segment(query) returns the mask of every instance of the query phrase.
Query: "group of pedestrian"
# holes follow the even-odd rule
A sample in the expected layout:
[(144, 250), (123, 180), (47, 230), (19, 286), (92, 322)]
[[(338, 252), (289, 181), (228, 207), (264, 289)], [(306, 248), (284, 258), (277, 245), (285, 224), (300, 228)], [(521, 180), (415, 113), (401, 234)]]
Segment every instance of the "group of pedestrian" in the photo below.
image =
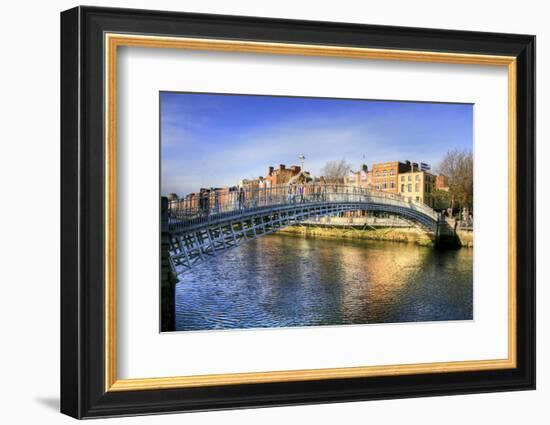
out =
[(305, 196), (305, 187), (304, 183), (294, 184), (296, 183), (290, 183), (288, 187), (287, 196), (288, 203), (293, 203), (291, 204), (299, 203), (303, 203), (306, 201)]
[(470, 210), (465, 207), (459, 210), (458, 214), (454, 214), (453, 208), (448, 208), (441, 211), (441, 216), (446, 218), (455, 219), (458, 224), (459, 221), (461, 227), (469, 227), (473, 226), (473, 216)]

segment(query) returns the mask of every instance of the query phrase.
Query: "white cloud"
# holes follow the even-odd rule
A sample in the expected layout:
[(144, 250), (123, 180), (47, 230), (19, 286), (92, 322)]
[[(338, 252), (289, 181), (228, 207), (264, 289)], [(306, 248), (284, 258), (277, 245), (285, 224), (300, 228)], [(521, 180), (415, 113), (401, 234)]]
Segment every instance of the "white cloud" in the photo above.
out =
[(163, 158), (162, 169), (163, 193), (174, 192), (183, 194), (197, 190), (201, 187), (218, 187), (235, 185), (241, 179), (265, 176), (268, 166), (272, 165), (276, 167), (281, 163), (288, 165), (299, 164), (298, 155), (303, 153), (306, 157), (306, 169), (317, 176), (327, 161), (337, 159), (346, 159), (356, 170), (363, 161), (370, 166), (376, 162), (410, 159), (434, 164), (449, 147), (449, 143), (442, 143), (441, 150), (434, 149), (433, 139), (427, 139), (428, 135), (418, 133), (408, 134), (403, 131), (387, 131), (395, 130), (396, 126), (407, 127), (407, 117), (401, 117), (399, 122), (390, 116), (369, 120), (362, 117), (345, 117), (339, 116), (329, 121), (315, 118), (288, 120), (260, 128), (248, 128), (237, 133), (224, 135), (224, 143), (214, 151), (208, 149), (209, 141), (194, 140), (192, 132), (182, 129), (180, 133), (170, 136), (172, 143), (189, 145), (189, 155), (183, 157), (179, 155), (172, 158), (167, 155)]

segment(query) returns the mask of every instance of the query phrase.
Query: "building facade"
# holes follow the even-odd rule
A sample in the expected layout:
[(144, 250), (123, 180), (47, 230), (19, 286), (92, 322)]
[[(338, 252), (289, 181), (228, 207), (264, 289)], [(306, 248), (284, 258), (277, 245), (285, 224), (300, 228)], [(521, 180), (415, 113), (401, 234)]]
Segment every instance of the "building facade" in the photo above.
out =
[(373, 184), (372, 173), (373, 172), (368, 170), (368, 166), (366, 164), (362, 164), (359, 171), (355, 172), (355, 171), (350, 170), (347, 176), (344, 177), (344, 184), (349, 185), (360, 187), (372, 190), (374, 188)]
[(414, 172), (399, 173), (399, 182), (398, 193), (402, 195), (406, 200), (419, 202), (432, 207), (434, 202), (433, 197), (433, 193), (435, 190), (436, 177), (428, 172), (422, 171), (418, 171)]
[(391, 161), (393, 162), (377, 163), (373, 164), (372, 171), (372, 183), (375, 190), (393, 193), (399, 193), (399, 189), (398, 184), (399, 174), (414, 171), (418, 171), (418, 164), (407, 161), (403, 162), (397, 161)]
[(170, 206), (174, 208), (181, 208), (187, 210), (195, 210), (203, 212), (208, 211), (212, 211), (219, 212), (223, 207), (225, 205), (231, 202), (232, 196), (232, 192), (236, 190), (236, 188), (222, 187), (224, 188), (201, 188), (199, 192), (188, 193), (185, 197), (177, 199), (170, 200)]
[(292, 167), (286, 168), (285, 164), (280, 164), (279, 168), (275, 169), (271, 165), (268, 169), (267, 174), (265, 178), (271, 186), (274, 186), (283, 184), (287, 184), (291, 178), (300, 173), (302, 167), (295, 165), (290, 166)]

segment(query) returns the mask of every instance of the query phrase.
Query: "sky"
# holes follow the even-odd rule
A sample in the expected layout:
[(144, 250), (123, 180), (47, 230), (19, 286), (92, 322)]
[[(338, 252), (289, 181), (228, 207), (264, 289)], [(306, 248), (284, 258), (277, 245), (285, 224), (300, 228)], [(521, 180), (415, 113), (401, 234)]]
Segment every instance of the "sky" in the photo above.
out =
[(181, 196), (201, 188), (235, 186), (242, 178), (255, 178), (266, 175), (268, 166), (300, 164), (299, 155), (305, 154), (305, 169), (317, 177), (327, 161), (345, 159), (356, 172), (363, 162), (371, 168), (373, 163), (399, 160), (404, 161), (425, 162), (435, 168), (448, 150), (473, 150), (473, 105), (463, 104), (315, 98), (160, 92), (161, 194), (175, 193)]

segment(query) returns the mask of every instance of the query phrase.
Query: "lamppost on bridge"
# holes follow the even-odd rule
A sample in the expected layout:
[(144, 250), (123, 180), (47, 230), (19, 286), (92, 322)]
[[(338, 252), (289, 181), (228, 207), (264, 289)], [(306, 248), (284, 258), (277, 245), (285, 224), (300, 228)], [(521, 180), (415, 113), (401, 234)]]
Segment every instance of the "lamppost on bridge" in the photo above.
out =
[(305, 158), (304, 154), (301, 154), (300, 153), (299, 158), (301, 162), (301, 170), (304, 171), (304, 164), (306, 157)]

